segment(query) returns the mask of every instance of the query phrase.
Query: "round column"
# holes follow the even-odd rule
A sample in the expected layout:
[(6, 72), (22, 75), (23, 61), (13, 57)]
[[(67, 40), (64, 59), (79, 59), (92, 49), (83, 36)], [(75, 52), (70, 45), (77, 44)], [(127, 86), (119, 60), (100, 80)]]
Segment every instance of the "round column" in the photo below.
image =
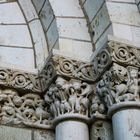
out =
[(62, 122), (57, 125), (56, 128), (55, 140), (89, 140), (89, 136), (88, 127), (86, 123), (78, 121), (71, 120), (67, 120), (67, 121)]
[(90, 120), (88, 116), (89, 114), (89, 108), (90, 102), (89, 97), (93, 92), (92, 86), (87, 83), (78, 80), (72, 79), (67, 80), (61, 77), (58, 77), (55, 82), (50, 88), (45, 95), (45, 99), (48, 104), (49, 102), (49, 108), (53, 118), (52, 122), (55, 128), (56, 135), (55, 136), (55, 140), (89, 140), (89, 133), (88, 126), (89, 120)]
[(113, 106), (110, 110), (109, 113), (112, 117), (113, 128), (114, 136), (114, 140), (140, 140), (140, 103), (124, 103), (126, 104), (121, 104)]

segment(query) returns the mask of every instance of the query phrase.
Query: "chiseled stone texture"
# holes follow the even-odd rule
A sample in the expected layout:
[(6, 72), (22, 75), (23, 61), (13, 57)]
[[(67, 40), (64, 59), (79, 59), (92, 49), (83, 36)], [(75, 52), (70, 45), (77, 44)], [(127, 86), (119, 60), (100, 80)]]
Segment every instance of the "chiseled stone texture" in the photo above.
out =
[(30, 21), (34, 19), (38, 18), (37, 12), (36, 11), (33, 5), (31, 0), (18, 0), (19, 3), (22, 8), (23, 11), (26, 17), (27, 21)]
[(34, 131), (34, 139), (32, 140), (54, 140), (54, 132), (52, 131), (47, 130), (41, 131), (42, 130), (38, 130)]
[(33, 70), (34, 68), (34, 57), (33, 50), (31, 49), (17, 48), (5, 47), (1, 46), (0, 49), (0, 61), (1, 65), (0, 66), (3, 66), (2, 63), (6, 63), (8, 68), (10, 66), (8, 65), (12, 65), (16, 68), (25, 70), (28, 69)]
[(112, 126), (110, 122), (98, 120), (99, 121), (97, 121), (94, 123), (93, 124), (91, 127), (90, 132), (90, 140), (113, 140), (113, 137)]
[(104, 0), (86, 0), (85, 5), (84, 3), (84, 7), (90, 22), (92, 21), (98, 11), (101, 7), (104, 2)]
[(32, 140), (32, 134), (31, 130), (26, 129), (14, 128), (15, 127), (0, 126), (0, 140)]
[(50, 2), (54, 11), (55, 15), (55, 16), (64, 17), (84, 17), (82, 10), (79, 4), (79, 0), (50, 0)]

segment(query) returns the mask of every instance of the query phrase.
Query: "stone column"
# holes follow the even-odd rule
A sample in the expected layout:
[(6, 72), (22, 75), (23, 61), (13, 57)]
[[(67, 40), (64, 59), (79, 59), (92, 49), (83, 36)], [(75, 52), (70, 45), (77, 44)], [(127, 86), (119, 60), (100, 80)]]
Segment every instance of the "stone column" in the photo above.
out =
[(102, 79), (98, 84), (97, 87), (98, 93), (104, 100), (108, 109), (108, 114), (112, 120), (113, 124), (114, 140), (139, 140), (140, 138), (140, 123), (139, 125), (140, 117), (140, 107), (139, 96), (138, 77), (138, 68), (136, 67), (130, 66), (124, 67), (115, 63), (114, 63), (111, 69), (105, 73)]
[(90, 140), (113, 140), (113, 136), (112, 127), (111, 121), (107, 117), (107, 111), (104, 104), (102, 102), (99, 97), (96, 93), (96, 91), (93, 95), (92, 93), (92, 99), (90, 109), (91, 126), (90, 131)]
[(56, 129), (55, 140), (89, 140), (89, 133), (87, 124), (81, 121), (77, 121), (76, 119), (74, 120), (70, 120), (64, 121), (60, 123), (56, 126)]
[[(114, 134), (114, 140), (139, 140), (140, 138), (140, 123), (139, 125), (140, 119), (140, 109), (137, 108), (139, 103), (139, 107), (140, 107), (140, 103), (139, 102), (136, 106), (133, 104), (131, 104), (130, 108), (127, 108), (123, 107), (122, 110), (115, 111), (117, 112), (113, 114), (112, 115), (113, 128)], [(128, 106), (130, 105), (128, 102)], [(120, 109), (119, 107), (118, 109)]]
[(55, 136), (55, 140), (89, 140), (89, 133), (88, 126), (89, 120), (88, 116), (89, 112), (89, 103), (90, 105), (89, 97), (93, 92), (92, 86), (90, 84), (83, 82), (79, 80), (70, 79), (65, 79), (61, 77), (57, 77), (55, 83), (51, 85), (45, 96), (46, 101), (49, 105), (49, 109), (52, 115), (53, 120), (53, 124), (55, 128), (56, 135)]
[(140, 99), (139, 90), (140, 58), (140, 49), (136, 47), (129, 43), (128, 45), (127, 43), (120, 40), (116, 40), (110, 39), (107, 47), (95, 53), (96, 54), (93, 60), (94, 67), (94, 71), (95, 79), (94, 79), (97, 83), (96, 87), (96, 91), (102, 101), (108, 110), (108, 116), (112, 119), (114, 136), (114, 140), (139, 140), (140, 138), (140, 122), (139, 124), (140, 118)]

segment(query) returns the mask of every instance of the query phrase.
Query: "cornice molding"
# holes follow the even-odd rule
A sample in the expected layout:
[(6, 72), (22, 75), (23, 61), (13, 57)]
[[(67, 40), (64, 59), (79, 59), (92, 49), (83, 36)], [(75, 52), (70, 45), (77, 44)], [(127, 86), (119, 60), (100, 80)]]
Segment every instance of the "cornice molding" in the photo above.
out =
[(8, 87), (11, 88), (23, 91), (37, 92), (35, 93), (41, 92), (40, 82), (39, 78), (37, 74), (35, 74), (24, 72), (20, 70), (16, 70), (8, 68), (4, 68), (0, 67), (0, 86)]
[(93, 81), (96, 82), (100, 79), (101, 79), (102, 75), (111, 67), (113, 63), (117, 63), (118, 64), (126, 67), (129, 66), (133, 66), (139, 68), (140, 68), (140, 49), (132, 45), (128, 45), (128, 44), (117, 41), (109, 40), (106, 47), (103, 48), (94, 52), (95, 55), (94, 56), (92, 59), (91, 63), (93, 66)]
[(1, 67), (0, 70), (0, 85), (2, 86), (11, 88), (25, 92), (26, 91), (34, 92), (36, 93), (40, 93), (45, 92), (50, 85), (52, 83), (53, 83), (57, 76), (61, 76), (69, 78), (78, 79), (89, 82), (93, 82), (92, 67), (90, 63), (81, 61), (75, 60), (71, 58), (62, 56), (63, 55), (56, 55), (51, 53), (46, 62), (43, 68), (38, 74), (34, 74), (22, 71), (23, 70), (16, 70), (8, 68), (5, 68)]
[(92, 65), (90, 63), (81, 61), (75, 60), (69, 57), (65, 57), (61, 55), (54, 55), (52, 54), (47, 61), (46, 64), (42, 70), (42, 71), (39, 72), (39, 76), (41, 85), (43, 91), (46, 91), (47, 89), (50, 85), (57, 77), (57, 76), (61, 76), (63, 77), (75, 79), (85, 81), (91, 83), (93, 82), (93, 80)]

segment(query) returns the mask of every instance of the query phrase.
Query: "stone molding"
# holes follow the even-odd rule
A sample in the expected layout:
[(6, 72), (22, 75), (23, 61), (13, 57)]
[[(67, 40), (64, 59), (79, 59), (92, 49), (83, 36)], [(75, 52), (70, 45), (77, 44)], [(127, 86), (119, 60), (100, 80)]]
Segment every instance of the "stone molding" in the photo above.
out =
[[(91, 117), (95, 117), (99, 116), (101, 117), (105, 109), (99, 98), (98, 98), (93, 89), (92, 65), (89, 63), (76, 60), (60, 55), (51, 54), (48, 59), (44, 67), (38, 74), (34, 74), (25, 72), (19, 70), (15, 70), (2, 68), (0, 70), (0, 84), (4, 89), (2, 90), (8, 89), (5, 96), (2, 91), (0, 104), (3, 109), (1, 116), (1, 123), (4, 124), (12, 125), (16, 124), (25, 126), (41, 128), (48, 129), (52, 129), (52, 122), (57, 122), (66, 119), (72, 119), (83, 120), (87, 123), (89, 122)], [(40, 110), (40, 117), (36, 113)], [(8, 109), (11, 109), (12, 112), (8, 113)], [(44, 93), (46, 95), (43, 97)]]
[(73, 58), (66, 57), (59, 55), (54, 55), (52, 54), (47, 61), (46, 64), (43, 69), (39, 74), (40, 79), (41, 83), (42, 90), (45, 91), (56, 78), (57, 76), (61, 76), (70, 78), (77, 79), (89, 82), (93, 82), (92, 65), (90, 63), (86, 62), (84, 62), (72, 59)]
[(13, 70), (15, 69), (2, 68), (1, 66), (0, 71), (0, 85), (6, 87), (12, 88), (23, 91), (39, 92), (41, 92), (41, 90), (39, 78), (37, 74), (28, 73), (20, 70)]
[(53, 54), (50, 54), (50, 55), (47, 60), (45, 65), (41, 71), (36, 74), (34, 74), (26, 72), (20, 70), (16, 70), (8, 68), (5, 68), (1, 67), (0, 70), (0, 85), (6, 87), (13, 88), (17, 90), (23, 91), (28, 91), (32, 92), (39, 93), (45, 92), (50, 85), (52, 83), (53, 83), (57, 76), (61, 76), (73, 78), (78, 79), (85, 81), (92, 82), (92, 73), (91, 64), (87, 62), (84, 62), (72, 59), (72, 58), (62, 56)]
[(97, 54), (92, 58), (93, 70), (93, 78), (95, 82), (99, 80), (106, 71), (111, 67), (114, 62), (120, 65), (125, 66), (129, 66), (140, 67), (140, 49), (134, 46), (126, 44), (121, 42), (110, 40), (109, 39), (107, 46), (98, 51), (95, 51), (94, 54)]

